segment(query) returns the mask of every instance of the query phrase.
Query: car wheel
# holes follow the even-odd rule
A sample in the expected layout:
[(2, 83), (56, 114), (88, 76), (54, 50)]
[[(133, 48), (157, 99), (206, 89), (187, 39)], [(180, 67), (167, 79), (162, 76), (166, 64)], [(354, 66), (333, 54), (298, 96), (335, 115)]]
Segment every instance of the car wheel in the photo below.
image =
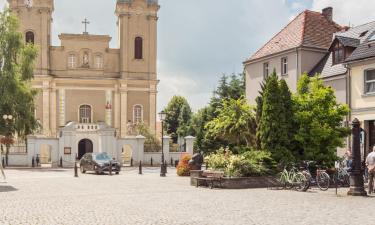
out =
[(98, 176), (100, 173), (97, 169), (95, 172)]
[(86, 173), (86, 170), (84, 170), (83, 166), (80, 166), (80, 169), (81, 173)]
[(119, 175), (119, 172), (116, 172), (116, 175)]

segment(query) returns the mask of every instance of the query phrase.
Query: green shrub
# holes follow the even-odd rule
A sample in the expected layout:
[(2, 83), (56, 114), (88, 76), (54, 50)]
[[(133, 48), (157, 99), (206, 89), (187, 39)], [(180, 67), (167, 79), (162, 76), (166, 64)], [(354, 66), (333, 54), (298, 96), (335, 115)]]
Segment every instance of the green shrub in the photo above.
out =
[(273, 161), (269, 152), (261, 151), (255, 151), (255, 150), (236, 155), (232, 153), (229, 149), (225, 149), (221, 148), (216, 152), (209, 155), (205, 159), (208, 164), (210, 169), (224, 171), (225, 176), (230, 177), (260, 176), (266, 174), (269, 170), (269, 168), (273, 165)]

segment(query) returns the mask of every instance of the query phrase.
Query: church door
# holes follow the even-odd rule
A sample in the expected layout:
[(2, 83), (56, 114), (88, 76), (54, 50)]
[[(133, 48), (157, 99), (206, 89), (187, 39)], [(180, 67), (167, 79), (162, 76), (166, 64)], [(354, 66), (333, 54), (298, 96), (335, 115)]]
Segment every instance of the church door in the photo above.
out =
[(93, 151), (93, 144), (91, 140), (87, 139), (83, 139), (79, 142), (78, 147), (78, 159), (80, 160), (83, 156), (84, 154), (88, 153), (92, 153)]

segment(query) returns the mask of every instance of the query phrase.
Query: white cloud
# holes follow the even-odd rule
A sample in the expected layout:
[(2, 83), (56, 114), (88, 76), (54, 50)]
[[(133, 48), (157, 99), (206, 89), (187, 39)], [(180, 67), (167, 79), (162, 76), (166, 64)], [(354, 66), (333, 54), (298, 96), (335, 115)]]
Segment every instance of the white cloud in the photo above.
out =
[(374, 12), (375, 6), (375, 0), (313, 0), (313, 7), (312, 5), (313, 10), (319, 11), (324, 8), (329, 6), (333, 7), (334, 20), (341, 25), (358, 25), (370, 22), (375, 20), (375, 16)]

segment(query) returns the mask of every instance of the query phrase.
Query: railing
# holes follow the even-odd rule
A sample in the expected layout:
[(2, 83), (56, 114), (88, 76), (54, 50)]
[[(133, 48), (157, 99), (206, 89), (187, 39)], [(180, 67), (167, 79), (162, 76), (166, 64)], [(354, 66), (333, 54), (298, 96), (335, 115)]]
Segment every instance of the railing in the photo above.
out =
[(153, 144), (145, 143), (144, 146), (144, 152), (161, 152), (161, 145)]
[(84, 123), (81, 123), (77, 124), (75, 128), (78, 130), (76, 131), (96, 131), (100, 129), (100, 126), (97, 124)]

